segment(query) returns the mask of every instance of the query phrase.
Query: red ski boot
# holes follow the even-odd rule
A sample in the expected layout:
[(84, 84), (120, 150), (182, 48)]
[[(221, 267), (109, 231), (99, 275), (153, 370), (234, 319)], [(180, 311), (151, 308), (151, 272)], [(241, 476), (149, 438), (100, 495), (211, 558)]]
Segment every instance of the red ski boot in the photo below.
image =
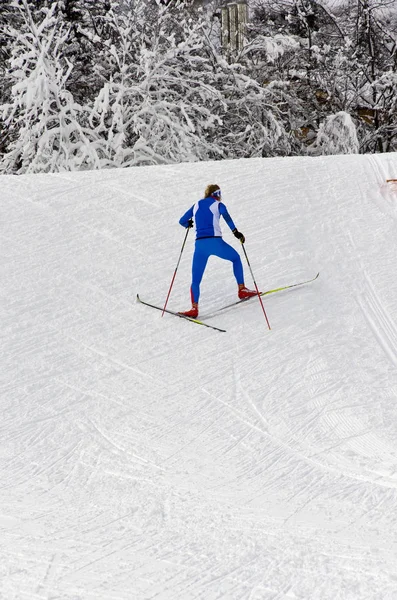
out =
[(179, 311), (181, 312), (178, 313), (187, 317), (193, 318), (197, 318), (198, 316), (198, 303), (194, 303), (193, 301), (192, 306), (193, 307), (189, 310), (184, 312)]
[(239, 285), (238, 294), (239, 299), (244, 300), (242, 299), (247, 299), (251, 297), (256, 296), (257, 294), (256, 290), (250, 290), (245, 287), (245, 285)]

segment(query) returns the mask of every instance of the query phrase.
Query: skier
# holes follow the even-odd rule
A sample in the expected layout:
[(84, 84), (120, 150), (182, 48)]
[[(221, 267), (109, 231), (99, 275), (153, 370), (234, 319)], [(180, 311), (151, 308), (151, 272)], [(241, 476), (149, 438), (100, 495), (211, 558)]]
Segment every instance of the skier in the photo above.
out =
[(237, 229), (225, 206), (221, 201), (221, 191), (219, 186), (215, 184), (209, 184), (205, 191), (205, 197), (192, 206), (181, 218), (179, 222), (185, 228), (193, 227), (193, 217), (196, 225), (196, 239), (192, 265), (191, 299), (192, 309), (179, 313), (192, 318), (198, 318), (198, 305), (200, 293), (200, 285), (209, 256), (213, 255), (233, 262), (233, 271), (238, 287), (238, 297), (242, 300), (258, 294), (253, 290), (245, 288), (242, 261), (237, 251), (223, 240), (219, 222), (222, 215), (235, 237), (244, 245), (245, 237)]

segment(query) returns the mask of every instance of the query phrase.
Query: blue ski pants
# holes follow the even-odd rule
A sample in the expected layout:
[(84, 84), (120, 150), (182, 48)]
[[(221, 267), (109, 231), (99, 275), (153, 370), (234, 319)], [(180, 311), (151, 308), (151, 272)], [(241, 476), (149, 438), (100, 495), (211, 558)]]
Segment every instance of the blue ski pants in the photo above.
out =
[(208, 260), (209, 256), (216, 256), (222, 259), (231, 261), (233, 264), (233, 271), (237, 284), (244, 284), (244, 279), (243, 268), (241, 258), (237, 251), (220, 237), (211, 237), (207, 238), (197, 239), (195, 243), (195, 248), (192, 265), (192, 273), (191, 296), (192, 302), (198, 303), (200, 295), (200, 285)]

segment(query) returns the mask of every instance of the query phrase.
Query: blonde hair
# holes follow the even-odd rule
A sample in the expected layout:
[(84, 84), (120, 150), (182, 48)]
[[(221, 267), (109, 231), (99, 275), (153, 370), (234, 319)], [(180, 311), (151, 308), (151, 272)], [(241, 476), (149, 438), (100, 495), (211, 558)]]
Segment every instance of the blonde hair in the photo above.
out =
[(220, 190), (220, 189), (219, 185), (215, 184), (210, 184), (206, 187), (205, 192), (205, 198), (206, 198), (212, 195), (215, 191)]

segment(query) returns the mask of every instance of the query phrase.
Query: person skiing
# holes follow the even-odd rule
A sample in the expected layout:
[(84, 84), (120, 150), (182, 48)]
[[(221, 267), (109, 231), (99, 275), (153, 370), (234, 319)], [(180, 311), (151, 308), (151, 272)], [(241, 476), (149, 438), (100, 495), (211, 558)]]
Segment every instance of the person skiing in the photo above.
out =
[(200, 285), (207, 263), (209, 256), (217, 256), (222, 259), (231, 261), (233, 265), (233, 271), (238, 287), (238, 297), (243, 300), (258, 294), (255, 290), (250, 290), (245, 287), (242, 262), (239, 253), (230, 245), (223, 240), (219, 220), (222, 215), (234, 235), (244, 245), (245, 237), (236, 227), (224, 203), (221, 202), (221, 190), (217, 184), (209, 184), (205, 191), (205, 197), (194, 204), (181, 218), (178, 222), (185, 228), (193, 227), (193, 218), (196, 226), (196, 234), (195, 249), (192, 262), (192, 281), (190, 290), (191, 296), (192, 308), (180, 314), (193, 318), (197, 318), (200, 293)]

